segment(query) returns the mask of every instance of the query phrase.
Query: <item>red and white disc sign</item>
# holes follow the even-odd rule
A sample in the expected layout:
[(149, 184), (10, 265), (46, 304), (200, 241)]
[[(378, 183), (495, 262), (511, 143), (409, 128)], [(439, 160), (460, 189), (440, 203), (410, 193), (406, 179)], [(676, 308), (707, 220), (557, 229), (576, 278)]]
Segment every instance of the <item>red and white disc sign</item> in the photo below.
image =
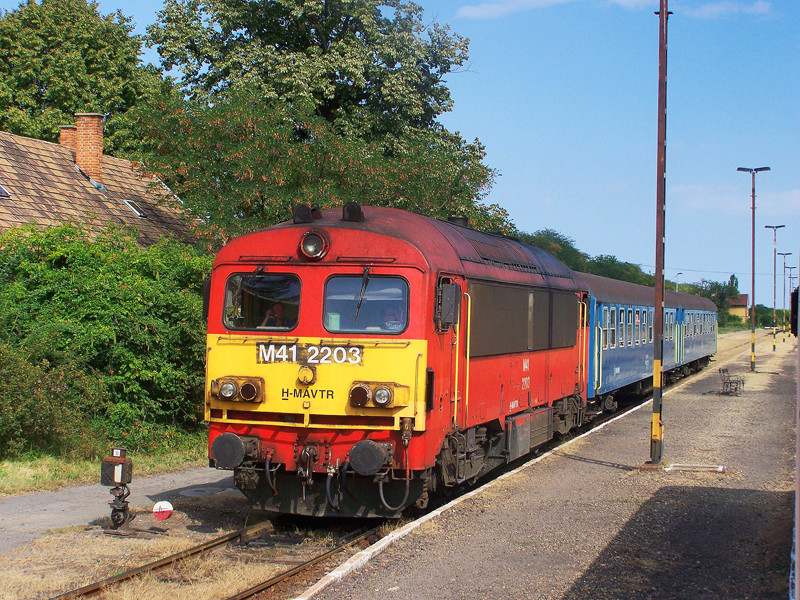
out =
[(173, 513), (173, 507), (170, 502), (166, 501), (158, 501), (153, 507), (153, 513), (156, 519), (161, 520), (165, 520), (169, 518)]

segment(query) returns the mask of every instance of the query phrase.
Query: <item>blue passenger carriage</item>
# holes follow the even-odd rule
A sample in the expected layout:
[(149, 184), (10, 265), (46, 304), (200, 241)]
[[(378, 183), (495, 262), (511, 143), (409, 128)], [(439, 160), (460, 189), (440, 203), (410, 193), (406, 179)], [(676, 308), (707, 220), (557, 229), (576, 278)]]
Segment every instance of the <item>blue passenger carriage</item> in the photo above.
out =
[[(577, 272), (576, 277), (588, 291), (589, 341), (587, 400), (597, 410), (612, 410), (617, 406), (613, 395), (621, 390), (643, 393), (652, 389), (654, 326), (654, 290), (648, 287)], [(710, 356), (716, 352), (717, 314), (715, 305), (708, 299), (681, 293), (665, 291), (663, 347), (663, 371), (669, 379), (684, 376), (708, 364)]]

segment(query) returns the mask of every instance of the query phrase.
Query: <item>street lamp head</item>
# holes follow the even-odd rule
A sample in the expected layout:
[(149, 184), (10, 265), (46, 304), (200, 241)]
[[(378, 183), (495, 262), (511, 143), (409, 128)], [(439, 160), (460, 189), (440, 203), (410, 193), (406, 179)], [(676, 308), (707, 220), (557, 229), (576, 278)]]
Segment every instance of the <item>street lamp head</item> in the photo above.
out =
[(739, 167), (736, 171), (752, 173), (765, 171), (769, 171), (770, 167), (747, 168), (744, 167)]
[(753, 169), (755, 172), (770, 171), (770, 167), (761, 167)]
[(784, 225), (765, 225), (765, 228), (770, 228), (774, 230), (776, 230), (780, 228), (784, 228), (786, 226)]

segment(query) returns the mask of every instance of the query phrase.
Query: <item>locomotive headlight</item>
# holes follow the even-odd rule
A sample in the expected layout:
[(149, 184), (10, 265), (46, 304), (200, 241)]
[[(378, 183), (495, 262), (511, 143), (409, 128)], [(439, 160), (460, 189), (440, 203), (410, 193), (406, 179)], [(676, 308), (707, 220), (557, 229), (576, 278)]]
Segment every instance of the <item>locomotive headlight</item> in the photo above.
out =
[(219, 394), (223, 399), (229, 400), (235, 397), (238, 391), (237, 386), (234, 382), (230, 381), (224, 381), (219, 388)]
[(392, 398), (392, 393), (390, 389), (386, 387), (380, 387), (375, 390), (373, 401), (377, 406), (385, 407), (391, 402)]
[(240, 394), (242, 398), (246, 401), (251, 401), (255, 399), (258, 395), (259, 390), (257, 386), (251, 382), (247, 382), (242, 385)]
[(362, 407), (366, 405), (372, 397), (372, 390), (367, 384), (356, 384), (351, 388), (349, 396), (350, 404), (356, 407)]
[(327, 252), (329, 247), (329, 243), (326, 237), (321, 232), (313, 230), (308, 230), (303, 236), (300, 242), (300, 253), (306, 258), (312, 260), (320, 260)]

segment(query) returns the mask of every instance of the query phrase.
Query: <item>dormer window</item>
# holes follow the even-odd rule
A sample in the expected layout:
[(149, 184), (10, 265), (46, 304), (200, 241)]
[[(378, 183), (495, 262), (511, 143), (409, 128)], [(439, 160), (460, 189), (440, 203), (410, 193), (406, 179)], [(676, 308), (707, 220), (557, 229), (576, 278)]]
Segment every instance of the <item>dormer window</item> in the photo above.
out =
[(7, 190), (1, 183), (0, 185), (0, 198), (7, 199), (7, 198), (11, 198), (11, 194)]
[(123, 200), (126, 206), (138, 217), (142, 219), (146, 219), (147, 215), (143, 209), (135, 202), (130, 200)]

